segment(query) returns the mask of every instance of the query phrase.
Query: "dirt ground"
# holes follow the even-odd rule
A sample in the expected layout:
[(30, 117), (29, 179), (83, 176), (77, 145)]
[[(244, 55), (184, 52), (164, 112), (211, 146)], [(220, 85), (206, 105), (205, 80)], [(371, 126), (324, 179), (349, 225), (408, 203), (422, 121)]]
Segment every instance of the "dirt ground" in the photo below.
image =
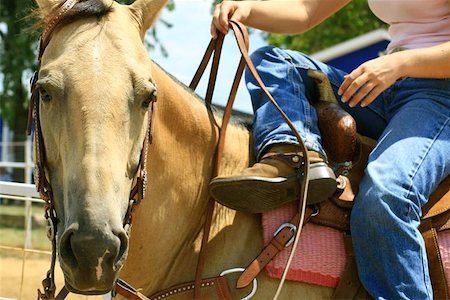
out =
[[(2, 250), (0, 253), (0, 299), (4, 298), (21, 299), (36, 299), (37, 295), (37, 288), (42, 289), (41, 281), (45, 276), (50, 264), (50, 255), (31, 253), (27, 253), (24, 269), (24, 277), (22, 291), (20, 290), (22, 279), (22, 254), (19, 252), (12, 252)], [(100, 296), (90, 296), (90, 297), (71, 294), (65, 299), (76, 299), (97, 300), (104, 299)], [(58, 291), (63, 286), (63, 277), (58, 265), (57, 267), (56, 278), (56, 284)]]

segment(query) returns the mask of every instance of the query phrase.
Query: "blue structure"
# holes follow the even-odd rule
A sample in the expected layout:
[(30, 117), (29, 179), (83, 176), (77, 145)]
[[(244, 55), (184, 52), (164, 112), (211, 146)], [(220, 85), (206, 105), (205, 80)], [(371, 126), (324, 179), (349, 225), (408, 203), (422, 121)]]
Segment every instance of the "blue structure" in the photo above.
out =
[(383, 29), (379, 29), (357, 37), (334, 46), (319, 52), (312, 55), (314, 58), (327, 63), (333, 66), (349, 73), (365, 61), (378, 57), (382, 53), (383, 53), (390, 41), (390, 39), (387, 31)]

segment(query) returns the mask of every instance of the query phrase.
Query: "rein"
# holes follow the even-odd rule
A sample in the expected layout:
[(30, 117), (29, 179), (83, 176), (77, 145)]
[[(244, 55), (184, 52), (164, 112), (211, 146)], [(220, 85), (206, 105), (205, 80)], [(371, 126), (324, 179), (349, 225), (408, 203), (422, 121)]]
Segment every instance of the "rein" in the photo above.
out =
[[(218, 175), (224, 146), (226, 129), (231, 115), (232, 108), (243, 71), (246, 66), (265, 94), (295, 135), (298, 141), (302, 152), (307, 154), (307, 149), (301, 137), (293, 124), (277, 103), (266, 87), (259, 75), (248, 54), (249, 44), (248, 32), (244, 25), (236, 21), (230, 20), (230, 28), (233, 30), (237, 44), (241, 53), (241, 57), (232, 86), (222, 120), (222, 125), (219, 131), (219, 139), (216, 151), (216, 164), (214, 170), (214, 176)], [(210, 107), (214, 90), (220, 58), (221, 51), (224, 39), (224, 35), (220, 33), (217, 38), (211, 40), (209, 45), (189, 87), (195, 90), (201, 78), (212, 55), (213, 59), (205, 100), (206, 104)], [(294, 238), (294, 244), (276, 293), (273, 299), (277, 299), (281, 291), (298, 242), (302, 227), (297, 225), (304, 224), (306, 209), (306, 199), (308, 187), (309, 158), (304, 154), (302, 164), (302, 175), (301, 188), (299, 196), (299, 217), (298, 224), (296, 224), (298, 229)], [(200, 299), (200, 286), (206, 253), (206, 247), (208, 240), (214, 210), (215, 200), (211, 197), (208, 202), (206, 213), (205, 212), (206, 220), (204, 226), (203, 237), (197, 267), (195, 281), (194, 299)]]
[[(45, 208), (45, 216), (47, 224), (47, 236), (52, 244), (52, 252), (51, 265), (46, 277), (42, 282), (43, 288), (43, 293), (38, 288), (38, 299), (48, 300), (53, 299), (64, 299), (69, 292), (65, 286), (55, 298), (56, 287), (55, 285), (54, 274), (56, 258), (56, 246), (57, 226), (58, 220), (55, 209), (51, 184), (47, 178), (45, 171), (47, 165), (46, 160), (44, 141), (41, 128), (40, 113), (40, 92), (37, 83), (38, 80), (42, 57), (54, 31), (61, 23), (71, 10), (81, 0), (67, 0), (54, 10), (54, 15), (48, 22), (47, 26), (40, 37), (38, 55), (38, 66), (31, 80), (31, 96), (28, 114), (28, 119), (27, 134), (31, 136), (33, 123), (34, 118), (34, 145), (36, 152), (36, 157), (34, 175), (35, 184), (41, 198), (46, 203)], [(128, 207), (123, 220), (123, 226), (127, 234), (129, 235), (131, 228), (133, 210), (144, 198), (146, 190), (147, 178), (146, 169), (148, 146), (152, 141), (152, 116), (154, 109), (154, 104), (157, 98), (152, 98), (148, 110), (147, 116), (148, 120), (147, 129), (140, 155), (139, 163), (134, 178), (133, 185), (130, 192)]]

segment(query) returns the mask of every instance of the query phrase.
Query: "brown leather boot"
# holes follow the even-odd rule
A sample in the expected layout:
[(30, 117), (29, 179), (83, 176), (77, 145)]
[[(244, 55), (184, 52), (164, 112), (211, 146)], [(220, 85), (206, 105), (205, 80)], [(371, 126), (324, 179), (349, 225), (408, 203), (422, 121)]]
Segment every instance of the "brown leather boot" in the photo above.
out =
[[(217, 177), (212, 180), (209, 186), (211, 195), (220, 203), (235, 210), (253, 213), (261, 213), (298, 199), (300, 188), (300, 182), (302, 159), (303, 154), (299, 151), (298, 145), (280, 144), (269, 148), (267, 152), (262, 158), (260, 162), (242, 171), (240, 174), (231, 176)], [(327, 199), (335, 192), (337, 184), (335, 176), (332, 170), (318, 153), (313, 151), (308, 151), (308, 157), (310, 158), (309, 185), (307, 199), (307, 204), (314, 204)]]

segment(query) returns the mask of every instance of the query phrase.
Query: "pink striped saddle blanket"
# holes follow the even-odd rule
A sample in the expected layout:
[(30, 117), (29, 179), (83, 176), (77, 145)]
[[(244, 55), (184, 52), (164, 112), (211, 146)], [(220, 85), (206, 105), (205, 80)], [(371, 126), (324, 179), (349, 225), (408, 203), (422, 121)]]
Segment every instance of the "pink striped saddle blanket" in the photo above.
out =
[[(295, 256), (292, 262), (291, 267), (287, 275), (287, 279), (290, 280), (330, 287), (336, 287), (345, 269), (346, 261), (346, 254), (344, 244), (344, 237), (342, 232), (328, 227), (308, 223), (303, 228), (298, 245)], [(296, 207), (293, 203), (263, 214), (262, 220), (264, 245), (267, 245), (280, 225), (289, 221), (296, 214)], [(288, 258), (291, 251), (292, 246), (289, 246), (277, 255), (266, 267), (266, 271), (270, 277), (279, 279), (282, 275)], [(450, 282), (450, 232), (440, 232), (438, 235), (439, 246), (446, 274), (447, 282)]]

